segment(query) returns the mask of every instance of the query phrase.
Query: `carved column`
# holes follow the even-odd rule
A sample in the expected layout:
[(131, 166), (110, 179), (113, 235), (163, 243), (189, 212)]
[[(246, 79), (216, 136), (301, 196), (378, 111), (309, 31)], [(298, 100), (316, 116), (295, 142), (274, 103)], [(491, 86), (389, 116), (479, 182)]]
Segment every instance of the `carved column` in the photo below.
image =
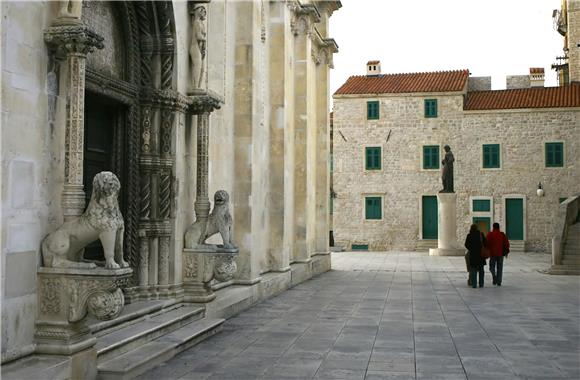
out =
[[(196, 183), (196, 200), (194, 205), (194, 209), (196, 214), (196, 220), (200, 221), (204, 232), (210, 208), (208, 193), (208, 149), (209, 127), (209, 112), (204, 112), (197, 116), (197, 160)], [(203, 241), (198, 241), (199, 245), (203, 243)]]
[(103, 49), (103, 38), (83, 25), (55, 25), (45, 30), (44, 35), (45, 40), (52, 52), (59, 59), (66, 59), (67, 65), (65, 92), (66, 106), (65, 143), (65, 182), (62, 200), (63, 210), (65, 221), (71, 218), (82, 214), (85, 206), (85, 196), (83, 188), (83, 162), (84, 140), (84, 100), (86, 55), (96, 48)]

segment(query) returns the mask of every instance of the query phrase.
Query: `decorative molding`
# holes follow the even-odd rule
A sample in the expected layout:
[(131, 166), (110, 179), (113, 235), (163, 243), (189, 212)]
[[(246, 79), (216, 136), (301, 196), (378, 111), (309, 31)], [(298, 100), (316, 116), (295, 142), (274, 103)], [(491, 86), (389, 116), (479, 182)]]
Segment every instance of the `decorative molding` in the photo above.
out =
[(104, 39), (85, 25), (58, 25), (49, 27), (44, 32), (44, 39), (47, 44), (56, 55), (57, 58), (63, 59), (72, 54), (84, 56), (96, 49), (104, 49)]

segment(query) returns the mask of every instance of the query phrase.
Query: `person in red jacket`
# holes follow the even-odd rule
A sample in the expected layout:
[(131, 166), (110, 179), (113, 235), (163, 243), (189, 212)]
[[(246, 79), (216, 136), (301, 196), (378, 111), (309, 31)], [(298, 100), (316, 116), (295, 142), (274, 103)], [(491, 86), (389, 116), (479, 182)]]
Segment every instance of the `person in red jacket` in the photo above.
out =
[(501, 286), (503, 271), (503, 259), (509, 252), (509, 241), (504, 233), (500, 231), (500, 227), (499, 223), (494, 223), (492, 231), (488, 233), (486, 238), (488, 247), (490, 251), (490, 271), (492, 275), (494, 285)]

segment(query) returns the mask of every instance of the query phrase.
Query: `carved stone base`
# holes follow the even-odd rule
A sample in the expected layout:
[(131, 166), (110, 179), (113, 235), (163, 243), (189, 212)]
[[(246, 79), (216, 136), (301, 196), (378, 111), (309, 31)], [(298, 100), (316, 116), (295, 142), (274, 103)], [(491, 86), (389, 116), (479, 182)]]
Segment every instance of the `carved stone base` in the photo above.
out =
[(237, 266), (235, 260), (239, 252), (239, 249), (224, 249), (214, 245), (200, 245), (192, 249), (184, 249), (183, 253), (184, 261), (184, 301), (189, 302), (200, 302), (207, 303), (214, 299), (215, 295), (212, 289), (211, 281), (215, 279), (221, 282), (226, 282), (232, 279), (237, 270)]
[(124, 304), (124, 298), (121, 288), (127, 286), (133, 270), (129, 268), (115, 269), (86, 269), (52, 268), (41, 267), (38, 271), (38, 301), (39, 309), (35, 336), (38, 353), (69, 355), (91, 347), (96, 343), (85, 322), (85, 318), (88, 313), (101, 320), (115, 319), (122, 311)]

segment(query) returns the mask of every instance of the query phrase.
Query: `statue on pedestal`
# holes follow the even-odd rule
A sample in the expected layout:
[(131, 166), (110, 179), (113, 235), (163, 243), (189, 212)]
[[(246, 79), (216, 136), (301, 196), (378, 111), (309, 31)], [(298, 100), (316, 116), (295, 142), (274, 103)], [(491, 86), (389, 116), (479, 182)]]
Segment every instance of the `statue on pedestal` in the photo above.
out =
[(454, 157), (452, 153), (449, 145), (445, 145), (444, 149), (446, 153), (442, 161), (442, 178), (443, 188), (439, 193), (453, 193), (454, 191), (453, 165), (454, 161)]
[(193, 248), (199, 245), (204, 245), (206, 240), (213, 235), (217, 233), (221, 235), (223, 242), (223, 249), (229, 250), (236, 249), (232, 241), (232, 228), (233, 220), (229, 210), (229, 194), (224, 190), (218, 190), (214, 196), (214, 206), (212, 210), (204, 224), (203, 216), (198, 216), (198, 220), (190, 226), (185, 235), (185, 248)]
[(118, 204), (118, 195), (120, 188), (120, 183), (117, 177), (111, 172), (100, 172), (93, 178), (93, 190), (89, 204), (85, 212), (79, 217), (66, 222), (55, 231), (47, 236), (42, 243), (42, 254), (45, 267), (74, 268), (95, 268), (95, 264), (82, 262), (83, 248), (99, 238), (103, 247), (105, 259), (105, 268), (110, 269), (124, 268), (130, 266), (123, 258), (123, 246), (124, 222)]
[(204, 6), (196, 6), (192, 12), (192, 35), (190, 48), (189, 52), (191, 60), (191, 73), (192, 89), (200, 88), (202, 84), (204, 62), (206, 55), (206, 31), (204, 22), (206, 18), (206, 10)]

